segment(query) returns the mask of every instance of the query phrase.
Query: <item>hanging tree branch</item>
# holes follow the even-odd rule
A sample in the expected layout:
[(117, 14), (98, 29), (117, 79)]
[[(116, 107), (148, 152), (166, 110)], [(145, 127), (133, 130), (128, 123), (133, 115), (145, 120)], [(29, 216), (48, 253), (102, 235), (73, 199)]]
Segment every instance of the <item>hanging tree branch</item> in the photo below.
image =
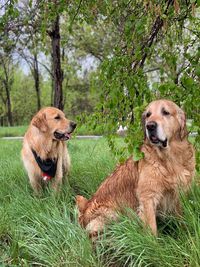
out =
[[(136, 60), (136, 61), (132, 63), (132, 68), (135, 72), (138, 68), (143, 68), (145, 61), (148, 55), (148, 52), (145, 50), (151, 47), (154, 41), (158, 35), (158, 34), (162, 28), (164, 24), (163, 18), (160, 17), (162, 16), (157, 16), (157, 17), (152, 27), (151, 32), (145, 43), (143, 44), (141, 48), (142, 56), (140, 60)], [(168, 14), (169, 7), (174, 4), (174, 0), (168, 0), (167, 2), (167, 6), (163, 14), (166, 15)]]

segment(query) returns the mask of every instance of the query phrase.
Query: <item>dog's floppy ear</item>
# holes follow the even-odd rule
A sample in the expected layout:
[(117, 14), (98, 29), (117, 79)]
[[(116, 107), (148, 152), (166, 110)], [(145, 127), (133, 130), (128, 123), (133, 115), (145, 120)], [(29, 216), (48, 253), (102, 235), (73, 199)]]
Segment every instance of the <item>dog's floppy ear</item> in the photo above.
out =
[(188, 133), (186, 127), (186, 116), (183, 110), (179, 108), (178, 108), (177, 112), (177, 116), (180, 126), (180, 138), (181, 140), (185, 138), (183, 137), (186, 137)]
[(85, 197), (78, 195), (76, 197), (76, 204), (80, 213), (82, 213), (85, 209), (88, 202), (88, 201)]
[(32, 125), (33, 125), (39, 129), (40, 131), (45, 132), (46, 132), (48, 128), (47, 123), (46, 117), (45, 113), (38, 113), (32, 120)]

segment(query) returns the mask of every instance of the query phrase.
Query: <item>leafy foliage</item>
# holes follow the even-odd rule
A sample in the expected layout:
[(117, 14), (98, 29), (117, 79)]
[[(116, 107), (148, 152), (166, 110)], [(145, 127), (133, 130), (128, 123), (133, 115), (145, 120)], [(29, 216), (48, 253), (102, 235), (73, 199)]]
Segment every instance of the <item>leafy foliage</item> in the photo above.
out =
[[(199, 107), (199, 100), (200, 94), (199, 85), (199, 20), (198, 15), (194, 16), (195, 8), (193, 3), (173, 1), (152, 1), (148, 2), (144, 1), (122, 1), (118, 2), (108, 1), (103, 6), (97, 1), (91, 8), (96, 10), (93, 18), (103, 17), (103, 21), (109, 21), (111, 26), (111, 31), (118, 35), (109, 56), (105, 58), (100, 67), (100, 73), (97, 80), (96, 87), (100, 86), (102, 92), (96, 114), (93, 118), (94, 127), (102, 123), (106, 133), (109, 133), (109, 144), (116, 154), (120, 154), (123, 160), (127, 150), (138, 158), (139, 147), (142, 140), (140, 120), (142, 111), (144, 110), (145, 105), (153, 99), (162, 98), (168, 98), (173, 100), (186, 111), (188, 118), (192, 120), (192, 128), (199, 132)], [(114, 138), (113, 138), (119, 125), (128, 127), (128, 133), (125, 139), (126, 145), (119, 150), (116, 148)], [(199, 149), (199, 134), (196, 139), (196, 145), (198, 151)], [(196, 9), (197, 15), (200, 10)], [(197, 157), (199, 162), (199, 152)]]
[[(108, 137), (109, 144), (114, 153), (123, 160), (128, 153), (134, 153), (136, 158), (140, 158), (139, 148), (142, 141), (140, 118), (146, 104), (156, 98), (170, 98), (185, 110), (190, 121), (192, 131), (198, 132), (195, 143), (197, 150), (197, 158), (199, 163), (199, 123), (200, 119), (199, 104), (199, 75), (200, 71), (199, 66), (199, 1), (180, 1), (176, 0), (158, 1), (154, 0), (150, 1), (123, 0), (119, 1), (68, 1), (68, 5), (63, 1), (45, 1), (29, 2), (27, 10), (17, 1), (11, 1), (5, 5), (5, 12), (0, 19), (1, 41), (4, 52), (13, 54), (20, 45), (23, 52), (41, 54), (45, 58), (45, 62), (39, 62), (41, 98), (42, 105), (49, 105), (53, 103), (52, 98), (53, 78), (51, 64), (51, 45), (49, 35), (52, 23), (59, 14), (60, 18), (61, 56), (64, 98), (64, 110), (70, 118), (84, 115), (79, 122), (85, 125), (88, 120), (93, 128), (102, 126), (104, 132)], [(19, 94), (11, 90), (12, 113), (24, 115), (15, 116), (15, 124), (21, 124), (28, 121), (35, 110), (36, 103), (33, 83), (29, 88), (33, 103), (27, 100), (31, 108), (22, 110)], [(116, 144), (115, 139), (116, 131), (119, 125), (126, 126), (128, 130), (125, 139), (125, 145), (119, 148)], [(34, 29), (35, 35), (26, 46), (27, 40)], [(93, 68), (83, 69), (90, 61)], [(18, 92), (25, 91), (21, 87)], [(31, 20), (27, 19), (31, 13)]]

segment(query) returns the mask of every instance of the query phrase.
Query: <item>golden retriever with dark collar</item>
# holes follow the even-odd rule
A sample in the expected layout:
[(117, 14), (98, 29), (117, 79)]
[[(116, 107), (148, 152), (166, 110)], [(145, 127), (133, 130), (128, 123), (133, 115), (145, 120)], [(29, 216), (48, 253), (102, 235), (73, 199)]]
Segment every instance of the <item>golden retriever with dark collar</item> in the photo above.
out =
[(64, 113), (60, 110), (56, 108), (52, 107), (47, 107), (42, 109), (34, 116), (24, 137), (23, 144), (22, 153), (22, 158), (25, 168), (27, 171), (31, 185), (35, 192), (39, 193), (41, 189), (42, 181), (49, 181), (52, 177), (52, 184), (54, 189), (57, 190), (60, 185), (61, 185), (64, 174), (68, 172), (70, 164), (70, 159), (65, 142), (64, 141), (68, 140), (71, 134), (76, 127), (76, 123), (65, 118)]
[(79, 223), (88, 231), (91, 236), (95, 236), (97, 232), (102, 230), (105, 224), (110, 220), (116, 220), (118, 216), (118, 211), (123, 211), (125, 207), (129, 207), (136, 211), (138, 215), (143, 221), (147, 225), (151, 228), (152, 232), (156, 235), (157, 231), (156, 217), (157, 215), (169, 212), (176, 214), (181, 214), (181, 209), (179, 199), (179, 189), (187, 191), (190, 187), (195, 170), (195, 158), (193, 146), (188, 142), (188, 134), (186, 128), (186, 118), (184, 112), (174, 102), (167, 100), (158, 100), (150, 103), (143, 114), (142, 118), (145, 136), (145, 140), (140, 150), (144, 153), (144, 158), (135, 163), (130, 157), (124, 164), (119, 165), (115, 171), (104, 181), (93, 197), (89, 200), (81, 196), (76, 196), (76, 202), (79, 213)]

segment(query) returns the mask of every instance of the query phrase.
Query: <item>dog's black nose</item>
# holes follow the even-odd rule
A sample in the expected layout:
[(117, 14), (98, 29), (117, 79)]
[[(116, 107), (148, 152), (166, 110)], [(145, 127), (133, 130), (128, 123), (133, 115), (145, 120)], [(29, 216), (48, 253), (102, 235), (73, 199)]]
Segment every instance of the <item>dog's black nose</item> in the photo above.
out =
[(147, 123), (146, 128), (150, 131), (152, 131), (156, 129), (157, 127), (157, 123), (155, 121), (151, 121)]
[(77, 124), (75, 122), (71, 121), (70, 120), (70, 125), (74, 130), (76, 128)]

